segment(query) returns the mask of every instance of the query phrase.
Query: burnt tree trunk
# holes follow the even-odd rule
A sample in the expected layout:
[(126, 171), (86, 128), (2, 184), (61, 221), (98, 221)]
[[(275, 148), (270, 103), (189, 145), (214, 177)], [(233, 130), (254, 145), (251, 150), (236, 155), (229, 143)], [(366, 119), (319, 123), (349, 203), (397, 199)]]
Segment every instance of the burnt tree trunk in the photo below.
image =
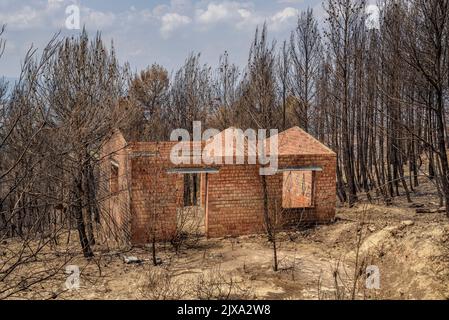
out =
[(76, 200), (75, 204), (72, 209), (73, 209), (75, 220), (80, 242), (84, 257), (89, 258), (94, 256), (93, 252), (90, 245), (89, 240), (86, 233), (86, 227), (83, 215), (83, 187), (82, 176), (76, 178), (76, 190), (75, 194)]

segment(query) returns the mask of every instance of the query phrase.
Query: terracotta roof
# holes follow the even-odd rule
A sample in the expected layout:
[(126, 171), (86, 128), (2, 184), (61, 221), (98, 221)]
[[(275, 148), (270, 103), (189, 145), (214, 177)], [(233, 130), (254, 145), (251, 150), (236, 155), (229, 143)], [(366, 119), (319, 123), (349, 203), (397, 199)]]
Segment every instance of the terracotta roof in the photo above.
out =
[[(296, 126), (277, 134), (279, 155), (312, 155), (323, 154), (327, 155), (331, 154), (335, 155), (334, 152), (312, 136), (300, 128)], [(235, 128), (231, 127), (222, 131), (218, 134), (206, 141), (206, 146), (213, 141), (220, 141), (223, 146), (224, 146), (226, 134), (233, 134)], [(249, 144), (246, 135), (244, 138), (244, 149), (246, 154), (248, 147), (252, 147), (254, 145)], [(268, 154), (270, 149), (270, 138), (265, 139)], [(233, 147), (236, 148), (235, 137)]]
[[(328, 155), (336, 155), (333, 151), (311, 135), (300, 128), (295, 126), (278, 134), (278, 149), (279, 155), (317, 155), (321, 154)], [(183, 142), (191, 145), (198, 143), (203, 146), (208, 146), (212, 141), (221, 142), (221, 146), (225, 147), (226, 135), (234, 135), (233, 148), (235, 154), (236, 142), (234, 131), (237, 128), (231, 127), (218, 133), (218, 134), (207, 140), (202, 142)], [(248, 147), (253, 148), (255, 144), (248, 144), (248, 140), (246, 136), (244, 136), (244, 154), (246, 155), (248, 151)], [(271, 137), (266, 139), (265, 138), (266, 143), (267, 153), (269, 153)], [(135, 145), (146, 145), (146, 142), (136, 142)], [(123, 133), (119, 130), (117, 130), (121, 134)], [(171, 143), (175, 144), (178, 142), (173, 142)]]
[[(301, 154), (299, 155), (324, 154), (328, 155), (331, 154), (336, 154), (333, 151), (311, 135), (306, 132), (297, 126), (296, 126), (289, 129), (278, 134), (278, 143), (279, 155), (294, 155)], [(271, 137), (266, 140), (267, 148), (269, 148), (270, 142)]]
[[(234, 154), (237, 146), (237, 143), (235, 133), (236, 128), (232, 127), (230, 127), (210, 138), (205, 142), (206, 146), (212, 143), (212, 142), (216, 143), (221, 144), (222, 147), (225, 148), (226, 136), (228, 135), (233, 137), (233, 150)], [(252, 150), (254, 147), (254, 154), (256, 150), (257, 150), (255, 145), (253, 144), (248, 144), (248, 139), (246, 136), (242, 136), (243, 140), (244, 153), (246, 154), (249, 146)]]

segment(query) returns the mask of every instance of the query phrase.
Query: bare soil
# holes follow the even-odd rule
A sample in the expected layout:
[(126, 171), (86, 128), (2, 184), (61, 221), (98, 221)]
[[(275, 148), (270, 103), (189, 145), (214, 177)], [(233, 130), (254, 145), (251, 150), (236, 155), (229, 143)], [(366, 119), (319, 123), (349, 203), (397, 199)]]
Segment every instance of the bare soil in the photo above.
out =
[[(302, 230), (279, 233), (278, 238), (280, 268), (277, 273), (272, 270), (272, 247), (263, 235), (246, 236), (236, 238), (202, 239), (175, 253), (169, 244), (159, 244), (157, 255), (161, 262), (157, 267), (152, 265), (150, 248), (135, 248), (117, 251), (99, 245), (95, 247), (96, 257), (88, 262), (80, 255), (76, 236), (64, 250), (43, 252), (36, 260), (21, 268), (12, 279), (22, 279), (23, 290), (8, 297), (15, 299), (159, 299), (182, 298), (202, 299), (219, 298), (280, 299), (349, 299), (354, 290), (356, 299), (449, 299), (449, 256), (448, 251), (449, 219), (442, 213), (417, 214), (414, 206), (421, 204), (429, 208), (439, 208), (438, 200), (432, 192), (433, 186), (429, 183), (423, 183), (413, 197), (414, 205), (409, 205), (403, 197), (397, 198), (392, 206), (377, 204), (362, 203), (353, 208), (338, 208), (336, 222), (328, 225), (315, 226)], [(67, 291), (65, 284), (67, 277), (64, 269), (66, 265), (77, 265), (81, 268), (80, 289)], [(368, 264), (378, 266), (380, 273), (380, 289), (365, 289), (365, 268)], [(19, 241), (10, 241), (0, 246), (3, 251), (0, 260), (6, 259), (11, 248), (20, 245)], [(32, 282), (31, 274), (37, 279), (50, 268), (54, 274), (44, 281)], [(144, 261), (136, 264), (125, 264), (124, 257), (136, 256)]]

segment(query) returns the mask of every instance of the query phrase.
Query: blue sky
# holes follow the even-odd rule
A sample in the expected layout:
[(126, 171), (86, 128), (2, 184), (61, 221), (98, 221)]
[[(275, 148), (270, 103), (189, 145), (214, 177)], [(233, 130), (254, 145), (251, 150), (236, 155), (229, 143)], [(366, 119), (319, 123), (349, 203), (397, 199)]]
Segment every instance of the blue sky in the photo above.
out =
[(22, 59), (31, 44), (38, 48), (42, 48), (55, 32), (61, 31), (64, 36), (80, 32), (65, 28), (65, 22), (67, 18), (66, 9), (69, 5), (75, 4), (79, 6), (81, 25), (85, 25), (89, 32), (101, 31), (106, 42), (113, 39), (117, 54), (121, 62), (129, 61), (133, 70), (139, 70), (155, 62), (162, 64), (171, 71), (181, 65), (190, 52), (202, 52), (202, 62), (216, 65), (220, 54), (228, 50), (231, 60), (239, 65), (243, 66), (247, 60), (249, 45), (257, 25), (267, 21), (270, 35), (280, 42), (287, 38), (295, 23), (295, 17), (302, 10), (312, 6), (320, 19), (323, 15), (321, 0), (273, 0), (269, 1), (255, 0), (242, 1), (230, 0), (171, 0), (166, 1), (140, 0), (127, 1), (109, 0), (0, 0), (0, 24), (7, 24), (6, 38), (7, 42), (4, 56), (0, 61), (0, 75), (9, 78), (17, 77)]

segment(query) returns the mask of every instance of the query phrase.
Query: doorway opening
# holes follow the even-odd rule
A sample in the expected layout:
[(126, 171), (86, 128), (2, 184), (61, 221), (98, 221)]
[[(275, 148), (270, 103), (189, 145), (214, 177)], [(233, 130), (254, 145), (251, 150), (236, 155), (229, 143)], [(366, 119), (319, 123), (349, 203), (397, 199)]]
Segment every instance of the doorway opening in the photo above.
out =
[(218, 173), (219, 169), (209, 168), (184, 168), (180, 169), (172, 169), (167, 172), (172, 173), (183, 174), (183, 206), (177, 209), (177, 226), (178, 230), (182, 230), (189, 236), (206, 236), (208, 227), (208, 179), (210, 174)]

